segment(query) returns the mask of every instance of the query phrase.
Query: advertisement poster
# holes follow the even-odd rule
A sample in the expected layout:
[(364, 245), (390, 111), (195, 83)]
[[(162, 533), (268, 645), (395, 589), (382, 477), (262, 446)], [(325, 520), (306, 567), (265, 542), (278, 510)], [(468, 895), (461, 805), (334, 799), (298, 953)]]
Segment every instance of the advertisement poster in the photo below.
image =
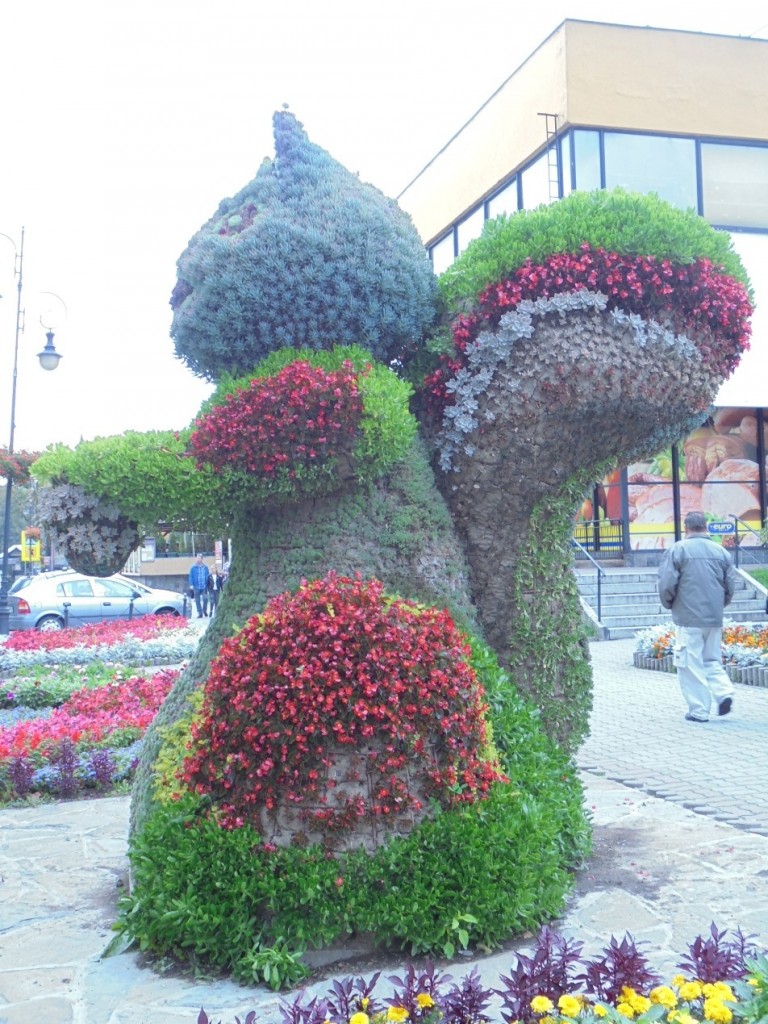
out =
[[(677, 474), (680, 523), (689, 511), (702, 511), (713, 525), (711, 532), (727, 544), (734, 544), (736, 533), (730, 534), (720, 524), (738, 519), (737, 533), (740, 546), (759, 546), (760, 540), (756, 533), (762, 528), (760, 490), (760, 451), (765, 464), (768, 447), (768, 423), (762, 422), (762, 439), (758, 439), (759, 417), (753, 408), (718, 408), (702, 425), (677, 445)], [(672, 449), (668, 448), (647, 461), (631, 463), (626, 472), (629, 531), (629, 547), (633, 550), (663, 549), (675, 542), (674, 466)], [(584, 502), (576, 522), (599, 521), (601, 537), (621, 522), (622, 497), (621, 474), (618, 470), (604, 478)], [(763, 465), (763, 482), (768, 474), (768, 466)]]

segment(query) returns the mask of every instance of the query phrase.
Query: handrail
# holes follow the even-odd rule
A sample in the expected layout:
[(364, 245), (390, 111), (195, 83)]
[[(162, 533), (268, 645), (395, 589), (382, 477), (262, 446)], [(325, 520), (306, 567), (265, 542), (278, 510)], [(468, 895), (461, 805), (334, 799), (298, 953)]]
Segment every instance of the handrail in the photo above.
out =
[(735, 514), (730, 514), (729, 518), (734, 521), (735, 534), (734, 555), (734, 563), (737, 568), (739, 567), (739, 553), (740, 549), (739, 540), (739, 523), (747, 531), (753, 534), (760, 542), (761, 548), (766, 546), (762, 539), (760, 533), (755, 530), (750, 525)]
[(597, 571), (597, 617), (599, 622), (602, 622), (601, 607), (601, 578), (607, 575), (605, 571), (582, 544), (574, 538), (572, 538), (572, 544), (580, 550), (595, 567)]

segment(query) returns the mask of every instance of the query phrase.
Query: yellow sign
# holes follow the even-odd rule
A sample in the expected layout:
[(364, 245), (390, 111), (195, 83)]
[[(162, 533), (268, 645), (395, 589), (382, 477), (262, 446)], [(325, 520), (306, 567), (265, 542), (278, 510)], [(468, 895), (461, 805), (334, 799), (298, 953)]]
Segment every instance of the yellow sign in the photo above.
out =
[(21, 535), (21, 558), (22, 562), (41, 562), (41, 543), (39, 539), (35, 537), (27, 537), (26, 532), (22, 530)]

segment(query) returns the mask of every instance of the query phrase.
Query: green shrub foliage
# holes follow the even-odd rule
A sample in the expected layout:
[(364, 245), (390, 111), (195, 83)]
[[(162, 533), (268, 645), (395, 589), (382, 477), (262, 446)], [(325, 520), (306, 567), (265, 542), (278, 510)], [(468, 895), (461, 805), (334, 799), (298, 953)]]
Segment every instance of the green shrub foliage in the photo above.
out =
[(527, 262), (539, 265), (554, 254), (565, 253), (578, 254), (583, 246), (620, 254), (656, 257), (682, 265), (705, 259), (725, 274), (748, 286), (748, 277), (727, 233), (715, 230), (692, 210), (683, 211), (652, 194), (629, 193), (617, 189), (588, 192), (575, 192), (554, 204), (499, 217), (487, 222), (482, 233), (439, 278), (440, 293), (448, 308), (458, 311), (490, 285), (504, 281)]
[(362, 344), (381, 362), (388, 362), (403, 347), (419, 339), (435, 315), (437, 289), (431, 265), (411, 220), (393, 201), (343, 168), (309, 139), (294, 115), (284, 111), (274, 114), (275, 159), (264, 161), (253, 181), (232, 198), (222, 202), (213, 218), (194, 236), (178, 262), (178, 279), (171, 301), (174, 314), (172, 328), (177, 353), (195, 374), (216, 381), (224, 372), (240, 376), (276, 348), (287, 346), (319, 350), (334, 344)]

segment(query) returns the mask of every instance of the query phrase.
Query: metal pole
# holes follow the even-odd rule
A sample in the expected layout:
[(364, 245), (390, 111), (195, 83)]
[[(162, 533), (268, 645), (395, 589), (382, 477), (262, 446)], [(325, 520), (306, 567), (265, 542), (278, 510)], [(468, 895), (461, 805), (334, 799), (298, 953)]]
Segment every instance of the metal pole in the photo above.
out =
[[(10, 608), (9, 595), (11, 583), (8, 549), (10, 545), (10, 530), (12, 491), (12, 476), (6, 477), (5, 514), (3, 533), (2, 573), (0, 584), (0, 635), (8, 635), (9, 631)], [(9, 456), (14, 453), (15, 420), (18, 350), (22, 319), (22, 296), (24, 241), (24, 230), (22, 226), (20, 250), (16, 253), (17, 273), (17, 300), (12, 381), (11, 415), (8, 448)]]

